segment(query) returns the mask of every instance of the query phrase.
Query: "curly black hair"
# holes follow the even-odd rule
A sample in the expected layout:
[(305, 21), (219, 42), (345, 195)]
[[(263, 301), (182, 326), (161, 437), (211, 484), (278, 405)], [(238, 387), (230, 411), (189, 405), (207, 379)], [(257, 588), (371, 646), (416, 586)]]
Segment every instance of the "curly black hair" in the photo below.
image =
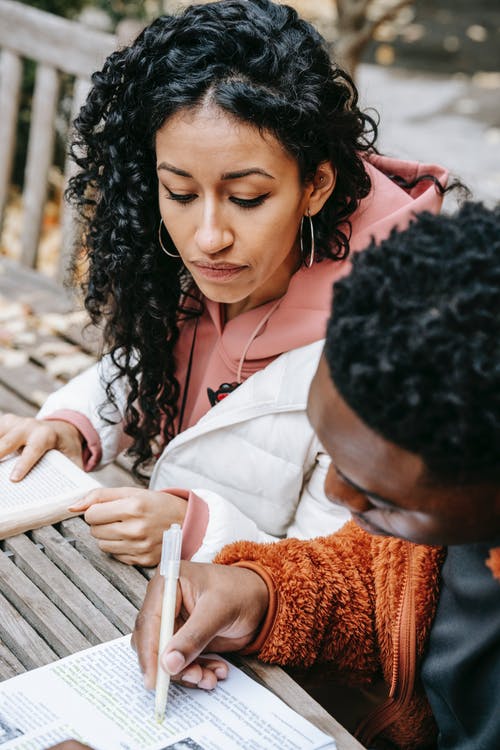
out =
[(480, 203), (468, 202), (453, 216), (420, 214), (404, 233), (393, 230), (388, 239), (353, 258), (353, 272), (334, 286), (334, 302), (328, 327), (325, 354), (335, 386), (348, 404), (369, 427), (391, 442), (422, 457), (430, 477), (443, 481), (475, 482), (481, 480), (497, 481), (500, 476), (500, 206), (490, 210)]
[[(237, 118), (274, 135), (297, 160), (303, 181), (308, 181), (322, 161), (329, 160), (337, 171), (336, 189), (314, 221), (317, 259), (343, 259), (349, 251), (350, 217), (371, 187), (362, 157), (373, 149), (378, 129), (374, 120), (359, 110), (357, 91), (350, 76), (331, 62), (323, 38), (290, 7), (265, 0), (222, 0), (188, 7), (181, 15), (158, 17), (130, 46), (113, 53), (92, 79), (93, 86), (76, 121), (72, 155), (80, 170), (71, 181), (66, 197), (78, 208), (83, 223), (88, 270), (85, 286), (85, 303), (94, 324), (104, 322), (104, 347), (117, 366), (117, 376), (127, 379), (130, 389), (126, 412), (126, 432), (132, 439), (131, 454), (136, 457), (134, 468), (145, 465), (153, 456), (153, 442), (159, 435), (163, 444), (173, 437), (180, 387), (175, 375), (174, 353), (180, 316), (200, 314), (192, 304), (182, 304), (191, 279), (182, 265), (159, 250), (157, 233), (160, 219), (154, 141), (157, 130), (180, 109), (200, 107), (208, 101)], [(162, 243), (175, 252), (171, 239), (165, 231)], [(113, 402), (112, 382), (108, 384), (107, 397)]]

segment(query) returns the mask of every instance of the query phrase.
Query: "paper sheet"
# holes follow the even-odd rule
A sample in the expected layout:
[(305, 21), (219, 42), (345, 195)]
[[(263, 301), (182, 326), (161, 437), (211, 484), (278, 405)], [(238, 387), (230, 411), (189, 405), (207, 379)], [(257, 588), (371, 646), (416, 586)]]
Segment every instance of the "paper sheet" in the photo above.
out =
[(165, 721), (160, 726), (154, 720), (154, 693), (144, 689), (136, 657), (130, 646), (130, 637), (126, 636), (95, 647), (0, 683), (0, 750), (42, 750), (65, 739), (76, 738), (98, 750), (334, 750), (336, 746), (333, 740), (284, 704), (280, 699), (232, 665), (228, 679), (222, 682), (211, 692), (171, 685)]
[(67, 510), (67, 507), (93, 489), (100, 486), (98, 482), (83, 471), (59, 451), (51, 450), (46, 453), (24, 479), (19, 482), (11, 482), (9, 477), (18, 456), (8, 457), (0, 461), (0, 540), (9, 534), (16, 533), (45, 524), (55, 522), (71, 515)]

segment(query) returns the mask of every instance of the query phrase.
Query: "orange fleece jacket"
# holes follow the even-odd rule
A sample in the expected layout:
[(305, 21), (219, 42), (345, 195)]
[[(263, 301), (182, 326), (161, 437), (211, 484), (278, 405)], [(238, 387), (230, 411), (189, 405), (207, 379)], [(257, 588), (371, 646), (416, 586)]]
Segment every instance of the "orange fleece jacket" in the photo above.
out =
[[(223, 549), (214, 562), (236, 564), (256, 570), (266, 581), (271, 591), (271, 608), (261, 633), (246, 652), (256, 653), (264, 661), (283, 665), (310, 666), (315, 663), (334, 663), (336, 679), (340, 676), (350, 685), (366, 686), (382, 675), (388, 689), (389, 699), (355, 732), (361, 742), (377, 748), (376, 736), (382, 742), (387, 739), (403, 750), (435, 746), (436, 727), (419, 678), (420, 666), (436, 610), (439, 592), (440, 569), (445, 556), (445, 549), (412, 544), (395, 538), (372, 536), (361, 529), (352, 521), (332, 536), (305, 541), (289, 539), (273, 544), (238, 542)], [(492, 550), (488, 566), (500, 581), (500, 548)]]

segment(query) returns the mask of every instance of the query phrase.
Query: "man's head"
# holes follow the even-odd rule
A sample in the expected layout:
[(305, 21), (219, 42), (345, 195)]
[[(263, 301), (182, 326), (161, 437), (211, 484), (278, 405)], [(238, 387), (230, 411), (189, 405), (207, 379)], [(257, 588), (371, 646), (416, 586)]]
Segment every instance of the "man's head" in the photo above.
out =
[(487, 540), (500, 536), (500, 209), (488, 210), (480, 204), (468, 203), (453, 217), (420, 215), (405, 232), (394, 232), (378, 248), (373, 245), (353, 259), (353, 273), (336, 284), (324, 355), (312, 386), (309, 403), (309, 416), (333, 462), (325, 484), (328, 496), (346, 504), (369, 530), (388, 533), (425, 543), (448, 544)]

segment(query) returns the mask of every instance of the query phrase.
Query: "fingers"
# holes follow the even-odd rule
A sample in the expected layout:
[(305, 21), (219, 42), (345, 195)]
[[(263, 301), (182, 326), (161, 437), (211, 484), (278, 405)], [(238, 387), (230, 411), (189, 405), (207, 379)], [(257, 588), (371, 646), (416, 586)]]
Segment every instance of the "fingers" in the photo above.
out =
[(228, 610), (218, 596), (213, 595), (209, 591), (201, 593), (186, 622), (173, 636), (161, 657), (161, 663), (166, 672), (172, 675), (178, 675), (199, 656), (202, 651), (228, 626), (230, 617)]
[(0, 459), (21, 449), (21, 454), (15, 464), (10, 477), (12, 481), (18, 481), (24, 478), (47, 450), (57, 447), (57, 432), (52, 425), (41, 420), (30, 418), (22, 418), (12, 414), (5, 414), (0, 417)]
[(185, 685), (192, 687), (194, 686), (206, 690), (211, 690), (215, 688), (218, 681), (226, 679), (229, 671), (228, 664), (221, 659), (200, 657), (197, 661), (193, 663), (176, 678), (180, 682)]
[(24, 478), (46, 452), (54, 446), (54, 442), (50, 436), (50, 432), (47, 432), (42, 429), (30, 435), (26, 435), (25, 430), (18, 428), (11, 431), (0, 440), (0, 458), (22, 449), (21, 454), (15, 463), (10, 476), (11, 481), (19, 481)]
[(144, 602), (137, 617), (131, 641), (133, 647), (137, 652), (139, 664), (144, 677), (145, 688), (149, 690), (154, 688), (157, 668), (161, 613), (163, 589), (163, 579), (157, 572), (148, 585)]
[(160, 561), (163, 529), (168, 528), (171, 522), (169, 518), (158, 518), (154, 512), (156, 508), (154, 495), (159, 494), (146, 490), (127, 487), (119, 488), (100, 488), (91, 492), (81, 502), (70, 507), (71, 512), (85, 512), (84, 519), (89, 524), (91, 533), (97, 540), (102, 551), (113, 555), (123, 563), (150, 566), (155, 565)]
[[(214, 679), (225, 674), (223, 665), (204, 666), (201, 674), (198, 668), (187, 671), (203, 650), (228, 651), (240, 650), (253, 640), (268, 608), (269, 595), (266, 583), (256, 572), (241, 568), (209, 564), (182, 562), (177, 594), (176, 621), (177, 630), (160, 656), (162, 668), (176, 679), (197, 680), (205, 687), (214, 686)], [(162, 577), (157, 573), (149, 584), (144, 604), (137, 619), (133, 637), (133, 644), (137, 651), (146, 687), (153, 688), (158, 659), (158, 648), (162, 602)]]
[[(73, 504), (69, 509), (73, 512), (82, 512), (95, 505), (108, 503), (115, 500), (121, 499), (133, 492), (134, 488), (128, 487), (107, 488), (103, 487), (92, 491), (79, 501)], [(107, 517), (105, 513), (109, 513), (109, 509), (104, 509), (102, 518), (106, 519), (99, 522), (106, 523), (118, 519), (113, 517)]]
[[(130, 565), (138, 565), (150, 567), (158, 564), (161, 556), (161, 544), (156, 545), (152, 545), (147, 541), (134, 542), (129, 539), (111, 540), (104, 539), (98, 541), (99, 547), (102, 551), (113, 556), (121, 562)], [(95, 536), (95, 531), (102, 527), (91, 527), (91, 535)]]

